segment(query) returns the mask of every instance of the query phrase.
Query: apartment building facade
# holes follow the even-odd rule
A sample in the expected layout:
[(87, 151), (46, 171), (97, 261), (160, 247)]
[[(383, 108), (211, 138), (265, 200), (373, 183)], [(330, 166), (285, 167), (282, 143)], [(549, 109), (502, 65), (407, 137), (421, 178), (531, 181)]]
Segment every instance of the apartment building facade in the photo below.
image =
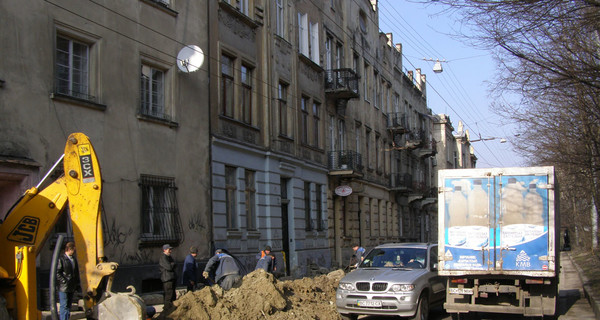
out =
[[(177, 248), (174, 253), (175, 261), (183, 261), (189, 247), (193, 245), (198, 247), (202, 256), (209, 256), (209, 245), (211, 237), (209, 135), (208, 73), (205, 67), (193, 73), (181, 72), (177, 66), (177, 53), (187, 45), (208, 46), (206, 1), (175, 2), (142, 0), (128, 1), (35, 1), (27, 1), (27, 10), (19, 1), (3, 1), (0, 5), (0, 18), (3, 22), (0, 34), (3, 45), (0, 62), (0, 105), (2, 112), (0, 119), (0, 188), (2, 203), (2, 216), (25, 190), (36, 185), (63, 152), (67, 136), (73, 132), (82, 132), (89, 136), (98, 156), (103, 176), (102, 219), (105, 229), (105, 253), (109, 260), (120, 264), (114, 286), (115, 290), (124, 290), (127, 285), (134, 285), (139, 293), (162, 289), (157, 265), (163, 243), (168, 243)], [(55, 234), (50, 236), (37, 261), (40, 286), (47, 287), (51, 256), (56, 234), (65, 233), (68, 240), (72, 235), (69, 219), (64, 218), (58, 222)]]
[(311, 266), (334, 267), (347, 263), (353, 243), (369, 247), (384, 242), (406, 240), (426, 240), (431, 224), (430, 214), (435, 200), (431, 194), (434, 146), (431, 134), (431, 111), (426, 108), (425, 74), (403, 70), (400, 45), (393, 44), (392, 36), (379, 33), (377, 1), (240, 0), (210, 2), (209, 24), (211, 81), (210, 85), (211, 125), (212, 190), (214, 248), (222, 247), (237, 255), (250, 268), (255, 262), (254, 254), (269, 244), (284, 264), (279, 267), (291, 276), (310, 273)]

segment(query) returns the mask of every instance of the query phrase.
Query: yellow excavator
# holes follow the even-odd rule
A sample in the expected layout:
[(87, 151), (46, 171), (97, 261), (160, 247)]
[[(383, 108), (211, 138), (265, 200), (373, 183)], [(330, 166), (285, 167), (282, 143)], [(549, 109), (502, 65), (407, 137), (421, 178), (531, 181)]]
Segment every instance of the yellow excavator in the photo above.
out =
[[(102, 187), (102, 179), (96, 154), (88, 137), (81, 133), (73, 133), (68, 137), (64, 154), (37, 186), (27, 190), (11, 209), (0, 226), (0, 292), (6, 301), (6, 310), (0, 310), (0, 314), (8, 314), (14, 320), (41, 319), (41, 312), (37, 308), (36, 258), (68, 203), (77, 255), (86, 319), (144, 319), (146, 315), (145, 305), (132, 286), (127, 287), (131, 292), (121, 293), (111, 292), (115, 271), (119, 268), (117, 263), (104, 261), (103, 232), (100, 206)], [(42, 190), (38, 189), (62, 161), (65, 173)], [(52, 287), (49, 292), (54, 292)]]

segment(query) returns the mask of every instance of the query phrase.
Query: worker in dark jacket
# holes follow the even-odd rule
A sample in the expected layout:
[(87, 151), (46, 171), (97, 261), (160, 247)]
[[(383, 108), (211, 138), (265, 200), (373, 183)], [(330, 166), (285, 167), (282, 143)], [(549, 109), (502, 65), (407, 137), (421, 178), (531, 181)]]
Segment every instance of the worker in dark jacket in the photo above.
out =
[(203, 277), (208, 278), (210, 273), (215, 272), (215, 282), (225, 290), (229, 290), (233, 287), (239, 287), (241, 283), (240, 269), (233, 257), (225, 252), (221, 249), (217, 249), (214, 256), (209, 259), (203, 273)]
[(162, 246), (163, 252), (159, 260), (159, 266), (164, 293), (164, 307), (166, 308), (171, 306), (176, 297), (175, 292), (175, 283), (177, 278), (175, 270), (175, 264), (174, 260), (171, 256), (172, 250), (173, 249), (168, 243)]
[(64, 253), (59, 258), (57, 266), (56, 277), (58, 285), (58, 289), (60, 306), (60, 320), (68, 320), (70, 316), (70, 311), (75, 291), (80, 288), (80, 279), (78, 265), (75, 255), (75, 244), (72, 242), (67, 242), (65, 246)]
[(198, 262), (196, 261), (197, 251), (197, 247), (191, 246), (189, 255), (185, 258), (183, 266), (183, 278), (182, 280), (183, 284), (187, 286), (187, 291), (195, 291), (197, 280), (197, 276)]

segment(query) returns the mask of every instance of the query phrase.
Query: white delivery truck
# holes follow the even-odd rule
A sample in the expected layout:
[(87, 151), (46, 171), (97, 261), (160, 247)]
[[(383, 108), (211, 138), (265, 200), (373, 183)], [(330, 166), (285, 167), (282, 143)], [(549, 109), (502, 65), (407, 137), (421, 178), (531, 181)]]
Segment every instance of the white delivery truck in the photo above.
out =
[(518, 168), (460, 169), (440, 170), (438, 176), (438, 213), (439, 235), (438, 274), (447, 278), (445, 310), (457, 319), (461, 313), (480, 312), (520, 314), (527, 316), (554, 316), (557, 308), (560, 265), (559, 240), (558, 186), (553, 167), (524, 167)]

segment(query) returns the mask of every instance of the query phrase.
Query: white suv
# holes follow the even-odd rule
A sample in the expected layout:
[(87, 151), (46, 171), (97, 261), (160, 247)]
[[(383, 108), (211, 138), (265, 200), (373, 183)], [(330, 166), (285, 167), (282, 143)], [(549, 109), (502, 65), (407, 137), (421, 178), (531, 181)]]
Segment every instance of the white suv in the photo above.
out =
[(427, 319), (431, 306), (443, 304), (445, 297), (445, 281), (437, 276), (437, 244), (417, 243), (393, 243), (378, 246), (371, 250), (357, 269), (349, 273), (340, 281), (336, 294), (336, 305), (342, 319), (355, 319), (360, 315), (393, 315), (422, 320)]

